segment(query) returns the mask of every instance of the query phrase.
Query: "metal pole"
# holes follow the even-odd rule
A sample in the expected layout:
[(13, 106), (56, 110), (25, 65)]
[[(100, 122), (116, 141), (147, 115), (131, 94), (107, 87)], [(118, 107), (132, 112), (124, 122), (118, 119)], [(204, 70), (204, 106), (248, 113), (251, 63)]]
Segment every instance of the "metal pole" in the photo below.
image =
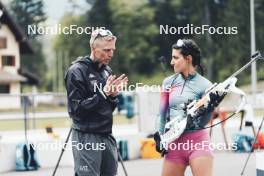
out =
[[(208, 73), (207, 71), (208, 78), (210, 81), (213, 77), (213, 65), (214, 61), (212, 56), (211, 58), (211, 54), (214, 52), (212, 35), (211, 35), (207, 32), (205, 35), (206, 41), (207, 46), (208, 44), (208, 50), (206, 52), (206, 56), (204, 57), (207, 57), (208, 63), (207, 61), (208, 65), (207, 63), (208, 69)], [(211, 20), (212, 22), (211, 18), (209, 2), (211, 0), (205, 0), (204, 3), (205, 1), (204, 10), (204, 15), (205, 13), (204, 17), (205, 23), (206, 25), (210, 25), (212, 24)]]
[(57, 161), (56, 165), (52, 174), (52, 176), (55, 176), (57, 170), (60, 162), (63, 154), (67, 146), (70, 136), (72, 132), (72, 128), (70, 128), (70, 130), (67, 136), (66, 140), (62, 149), (59, 157)]
[(35, 98), (35, 94), (36, 93), (32, 94), (32, 107), (33, 121), (33, 129), (36, 129), (36, 111)]
[(123, 162), (122, 156), (121, 155), (119, 149), (117, 149), (118, 159), (119, 157), (120, 162), (124, 172), (125, 176), (128, 176), (128, 174)]
[(253, 53), (252, 57), (251, 55), (251, 60), (246, 64), (230, 76), (229, 78), (235, 77), (243, 71), (251, 64), (251, 65), (256, 62), (253, 62), (259, 59), (263, 59), (263, 58), (260, 52), (259, 51), (255, 51), (257, 52)]
[(241, 174), (241, 176), (245, 175), (244, 174), (244, 172), (245, 170), (251, 155), (254, 151), (254, 144), (256, 144), (258, 139), (259, 134), (261, 130), (264, 120), (264, 117), (263, 117), (260, 125), (256, 136), (255, 137), (253, 144), (252, 144), (250, 153), (249, 153), (243, 168)]
[(27, 122), (28, 114), (28, 99), (27, 98), (29, 97), (26, 96), (21, 97), (23, 98), (23, 104), (24, 118), (24, 132), (26, 144), (27, 144), (28, 139), (27, 136), (28, 120)]
[[(55, 175), (59, 166), (60, 161), (61, 161), (62, 156), (67, 146), (70, 136), (72, 132), (72, 128), (70, 128), (70, 130), (68, 134), (63, 147), (61, 151), (60, 155), (58, 159), (55, 167), (53, 171), (52, 176), (56, 176)], [(117, 149), (118, 159), (119, 157), (120, 162), (124, 172), (125, 176), (129, 176), (128, 175), (127, 171), (124, 165), (122, 157), (119, 151), (119, 149)]]
[(164, 76), (168, 76), (167, 75), (166, 71), (167, 72), (166, 68), (166, 64), (167, 62), (165, 56), (162, 56), (157, 59), (158, 61), (161, 65), (161, 66)]
[[(251, 40), (251, 56), (256, 50), (255, 33), (255, 25), (254, 8), (254, 0), (250, 0), (250, 18)], [(256, 68), (256, 64), (254, 61), (251, 66), (251, 84), (253, 100), (252, 102), (253, 104), (253, 109), (255, 104), (255, 102), (254, 101), (256, 96), (257, 86), (257, 81)], [(253, 59), (252, 57), (251, 59)]]

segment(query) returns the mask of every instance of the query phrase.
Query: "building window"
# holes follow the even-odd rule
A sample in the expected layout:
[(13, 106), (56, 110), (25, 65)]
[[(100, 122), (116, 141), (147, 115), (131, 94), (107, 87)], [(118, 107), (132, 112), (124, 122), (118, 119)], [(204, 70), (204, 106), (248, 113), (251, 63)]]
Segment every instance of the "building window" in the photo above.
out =
[(0, 93), (10, 93), (10, 85), (0, 85)]
[(15, 66), (15, 56), (9, 56), (11, 55), (7, 56), (2, 56), (2, 66)]
[(4, 49), (7, 48), (7, 39), (4, 37), (0, 37), (0, 49)]

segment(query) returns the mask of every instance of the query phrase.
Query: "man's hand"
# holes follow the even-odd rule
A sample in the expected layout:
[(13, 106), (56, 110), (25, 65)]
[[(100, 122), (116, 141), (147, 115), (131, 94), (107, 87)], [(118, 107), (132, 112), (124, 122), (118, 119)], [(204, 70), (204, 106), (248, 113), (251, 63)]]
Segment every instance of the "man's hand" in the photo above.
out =
[(117, 78), (116, 77), (115, 75), (110, 75), (107, 80), (106, 84), (103, 90), (106, 95), (109, 96), (115, 96), (122, 90), (125, 85), (127, 85), (128, 79), (125, 74), (123, 74)]
[(156, 151), (160, 153), (161, 153), (162, 157), (163, 156), (169, 152), (162, 146), (161, 141), (160, 135), (159, 132), (156, 132), (154, 135), (154, 140), (156, 144)]
[(106, 83), (106, 84), (103, 89), (103, 91), (107, 96), (111, 95), (112, 91), (111, 93), (111, 89), (112, 83), (116, 77), (116, 75), (110, 75), (107, 80)]

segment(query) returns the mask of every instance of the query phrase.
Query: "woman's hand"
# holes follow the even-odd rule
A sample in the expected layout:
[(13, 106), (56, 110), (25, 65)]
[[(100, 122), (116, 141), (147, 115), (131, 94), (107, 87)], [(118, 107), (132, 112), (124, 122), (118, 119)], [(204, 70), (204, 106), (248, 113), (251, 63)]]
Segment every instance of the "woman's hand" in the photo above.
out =
[(163, 156), (169, 152), (163, 147), (163, 146), (161, 142), (161, 140), (159, 132), (155, 132), (157, 133), (154, 133), (154, 140), (156, 144), (156, 151), (160, 153), (161, 153), (162, 157)]

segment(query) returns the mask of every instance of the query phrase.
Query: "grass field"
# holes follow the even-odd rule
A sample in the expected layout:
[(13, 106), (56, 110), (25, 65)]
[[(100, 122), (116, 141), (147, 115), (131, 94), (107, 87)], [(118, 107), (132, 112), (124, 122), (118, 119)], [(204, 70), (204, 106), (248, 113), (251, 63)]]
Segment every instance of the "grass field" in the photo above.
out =
[[(54, 128), (67, 128), (71, 126), (71, 119), (66, 117), (62, 117), (64, 118), (39, 118), (35, 120), (31, 119), (28, 122), (28, 129), (43, 129), (48, 126), (52, 126)], [(18, 119), (16, 120), (0, 120), (0, 131), (13, 130), (23, 130), (24, 128), (24, 123), (23, 119), (19, 120)], [(36, 112), (67, 112), (67, 110), (66, 106), (54, 105), (38, 105), (34, 111), (30, 105), (29, 109), (30, 114), (31, 113), (35, 111)], [(114, 124), (127, 124), (134, 123), (136, 122), (135, 118), (131, 119), (127, 119), (124, 115), (115, 115), (114, 118)], [(0, 114), (19, 113), (23, 114), (23, 109), (7, 109), (3, 110), (0, 110)], [(259, 109), (254, 112), (255, 117), (263, 117), (264, 115), (264, 109)], [(240, 117), (240, 114), (238, 114), (235, 118)]]
[[(32, 119), (28, 121), (29, 127), (29, 129), (34, 129), (34, 126), (36, 127), (36, 129), (43, 129), (48, 126), (52, 126), (54, 128), (66, 128), (71, 126), (71, 119), (66, 117), (64, 118), (56, 118), (40, 119), (36, 119), (35, 124), (36, 125), (34, 125), (34, 121)], [(0, 120), (0, 131), (13, 130), (23, 130), (24, 128), (24, 121), (22, 120)], [(135, 123), (135, 117), (131, 119), (127, 119), (125, 116), (121, 115), (115, 115), (114, 118), (114, 124), (126, 124)]]
[[(35, 111), (36, 112), (48, 112), (46, 111), (58, 112), (67, 111), (67, 107), (66, 106), (52, 105), (41, 105), (37, 106), (34, 110), (32, 106), (29, 106), (29, 107), (28, 111), (31, 112)], [(23, 109), (21, 108), (19, 109), (0, 109), (0, 114), (3, 113), (18, 113), (23, 111)]]
[[(33, 128), (39, 129), (43, 129), (48, 126), (52, 126), (54, 128), (67, 128), (71, 126), (71, 119), (66, 117), (62, 118), (48, 118), (36, 119), (35, 121), (32, 119), (31, 118), (28, 122), (28, 129), (35, 129)], [(24, 128), (24, 123), (23, 119), (19, 120), (0, 120), (0, 131), (15, 130), (23, 130)], [(114, 124), (129, 124), (134, 123), (136, 122), (136, 118), (128, 119), (123, 115), (115, 115), (114, 118)], [(254, 113), (255, 117), (263, 117), (264, 115), (264, 110), (256, 110)], [(235, 118), (239, 118), (240, 116), (240, 114), (239, 114), (234, 117)], [(42, 111), (37, 111), (40, 112)]]

